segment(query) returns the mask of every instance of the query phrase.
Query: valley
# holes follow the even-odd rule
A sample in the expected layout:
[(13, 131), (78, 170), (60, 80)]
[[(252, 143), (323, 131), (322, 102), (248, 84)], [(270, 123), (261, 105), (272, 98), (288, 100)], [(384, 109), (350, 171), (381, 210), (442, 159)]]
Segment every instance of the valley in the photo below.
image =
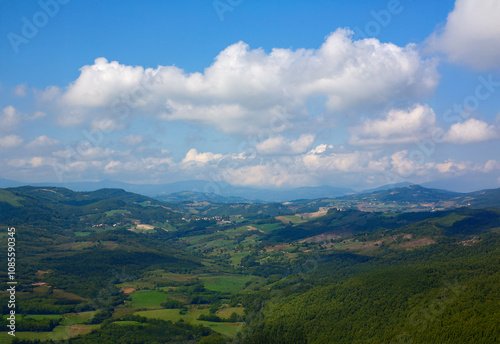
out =
[[(440, 337), (440, 343), (491, 343), (500, 338), (498, 305), (500, 212), (494, 190), (465, 195), (409, 186), (404, 188), (338, 198), (289, 201), (281, 203), (213, 203), (207, 200), (169, 203), (116, 189), (81, 192), (52, 187), (19, 187), (0, 190), (0, 223), (16, 228), (17, 254), (16, 339), (3, 332), (0, 336), (0, 343), (32, 343), (36, 340), (57, 342), (68, 339), (70, 343), (116, 343), (121, 336), (148, 343), (157, 340), (180, 343), (366, 343), (425, 343)], [(6, 291), (0, 293), (3, 314), (8, 314)], [(4, 248), (7, 241), (6, 230), (0, 236)], [(8, 277), (2, 274), (2, 284)]]

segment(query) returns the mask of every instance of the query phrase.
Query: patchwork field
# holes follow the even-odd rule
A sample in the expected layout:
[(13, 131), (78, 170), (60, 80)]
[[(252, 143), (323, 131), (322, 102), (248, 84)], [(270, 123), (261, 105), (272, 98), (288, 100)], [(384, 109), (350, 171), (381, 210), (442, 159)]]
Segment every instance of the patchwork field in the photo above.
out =
[[(86, 334), (91, 332), (91, 331), (100, 327), (100, 325), (92, 325), (84, 324), (95, 314), (94, 310), (89, 312), (71, 313), (60, 315), (56, 315), (46, 314), (48, 315), (30, 314), (23, 317), (37, 320), (52, 319), (60, 319), (62, 320), (59, 326), (55, 327), (54, 330), (46, 332), (27, 332), (29, 331), (22, 332), (16, 331), (16, 338), (21, 339), (42, 340), (53, 340), (55, 341), (66, 340), (81, 334)], [(0, 332), (0, 344), (12, 342), (12, 337), (5, 331)], [(16, 321), (22, 321), (23, 316), (16, 316)]]
[(163, 292), (150, 290), (139, 290), (141, 291), (136, 291), (131, 294), (132, 306), (140, 308), (156, 308), (161, 307), (161, 303), (162, 303), (167, 299), (167, 295)]
[(243, 323), (224, 323), (204, 321), (197, 320), (201, 314), (208, 315), (209, 313), (208, 309), (190, 308), (186, 314), (182, 315), (178, 309), (166, 309), (143, 311), (136, 312), (135, 314), (148, 318), (153, 318), (165, 320), (169, 320), (175, 322), (181, 320), (197, 325), (199, 324), (210, 327), (213, 330), (219, 333), (233, 337), (241, 330)]

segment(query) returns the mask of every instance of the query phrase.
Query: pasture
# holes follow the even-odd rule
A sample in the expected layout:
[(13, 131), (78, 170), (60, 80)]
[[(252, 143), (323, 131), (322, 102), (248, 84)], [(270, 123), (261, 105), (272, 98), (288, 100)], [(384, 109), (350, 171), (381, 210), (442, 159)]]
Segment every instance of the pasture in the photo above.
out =
[(161, 307), (161, 303), (162, 303), (167, 299), (167, 295), (162, 292), (154, 290), (139, 290), (141, 291), (136, 291), (131, 294), (132, 307), (143, 308), (157, 308)]

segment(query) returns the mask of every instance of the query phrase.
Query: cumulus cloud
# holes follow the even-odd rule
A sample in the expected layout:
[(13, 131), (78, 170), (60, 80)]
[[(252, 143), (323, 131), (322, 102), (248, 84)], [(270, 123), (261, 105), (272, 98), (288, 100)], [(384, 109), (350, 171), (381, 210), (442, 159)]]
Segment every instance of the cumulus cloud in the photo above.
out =
[(0, 113), (0, 131), (9, 131), (16, 128), (21, 121), (38, 119), (43, 117), (46, 115), (44, 112), (38, 111), (32, 115), (24, 114), (19, 111), (13, 106), (9, 105), (2, 109)]
[(349, 143), (355, 145), (370, 145), (393, 144), (398, 144), (415, 142), (431, 135), (432, 130), (435, 128), (436, 118), (434, 111), (429, 106), (418, 104), (411, 108), (406, 110), (393, 110), (389, 111), (384, 119), (367, 119), (359, 126), (351, 128), (351, 137)]
[(391, 168), (386, 171), (393, 173), (394, 176), (398, 176), (395, 179), (396, 182), (404, 181), (406, 177), (407, 178), (424, 175), (429, 173), (435, 166), (435, 164), (431, 162), (426, 162), (414, 156), (406, 150), (402, 150), (392, 154), (390, 157), (390, 162)]
[(477, 175), (477, 173), (495, 175), (495, 171), (500, 169), (500, 163), (495, 160), (489, 160), (485, 162), (479, 162), (465, 161), (458, 159), (450, 158), (443, 161), (421, 161), (415, 160), (407, 150), (402, 150), (391, 155), (391, 168), (385, 170), (384, 174), (389, 177), (387, 182), (399, 182), (411, 180), (418, 183), (435, 180), (439, 180), (445, 177), (471, 175)]
[(160, 165), (174, 166), (175, 164), (170, 158), (166, 157), (156, 158), (158, 157), (148, 157), (142, 159), (142, 166), (147, 169), (157, 169)]
[(297, 140), (288, 140), (282, 136), (278, 136), (272, 137), (262, 142), (259, 142), (256, 146), (257, 153), (264, 155), (294, 155), (304, 153), (310, 148), (313, 143), (315, 139), (315, 135), (305, 134), (300, 136)]
[[(62, 98), (63, 102), (70, 105), (81, 105), (89, 107), (97, 107), (105, 105), (110, 105), (121, 96), (132, 95), (135, 88), (137, 88), (143, 81), (145, 74), (144, 68), (121, 65), (116, 61), (109, 62), (104, 58), (97, 58), (92, 66), (86, 65), (80, 69), (81, 73), (79, 78), (72, 84), (68, 88)], [(50, 94), (58, 93), (53, 89), (49, 89)], [(151, 75), (151, 69), (149, 69), (147, 74)]]
[(459, 144), (464, 144), (485, 141), (498, 138), (499, 134), (497, 128), (493, 125), (489, 125), (482, 121), (475, 119), (468, 119), (467, 121), (460, 123), (453, 124), (448, 131), (445, 136), (445, 140), (452, 143)]
[[(175, 161), (166, 151), (150, 149), (145, 154), (129, 150), (121, 151), (98, 147), (80, 147), (58, 151), (45, 155), (18, 157), (2, 160), (3, 165), (11, 171), (27, 174), (32, 169), (54, 174), (54, 167), (64, 179), (71, 180), (86, 178), (93, 178), (97, 175), (115, 175), (132, 180), (155, 180), (159, 182), (166, 180), (178, 180), (180, 174), (183, 179), (200, 179), (221, 180), (237, 185), (264, 187), (294, 187), (299, 186), (333, 184), (351, 186), (365, 185), (370, 182), (380, 184), (388, 182), (386, 177), (389, 172), (401, 180), (426, 181), (445, 176), (464, 175), (468, 173), (484, 173), (495, 174), (500, 168), (500, 163), (496, 160), (475, 163), (453, 158), (442, 161), (416, 161), (407, 150), (392, 152), (384, 150), (375, 150), (365, 151), (324, 144), (318, 144), (305, 151), (302, 147), (297, 154), (248, 156), (234, 153), (223, 154), (192, 149), (181, 159)], [(293, 143), (300, 142), (300, 138), (296, 140), (282, 139), (288, 151)], [(36, 142), (51, 141), (46, 138), (37, 139)], [(0, 147), (5, 145), (0, 139)]]
[(215, 154), (211, 152), (198, 153), (198, 151), (197, 150), (193, 148), (188, 151), (185, 157), (182, 161), (182, 163), (186, 164), (191, 163), (197, 163), (204, 164), (213, 160), (219, 160), (224, 156), (221, 154)]
[(328, 149), (333, 149), (333, 145), (321, 144), (319, 145), (313, 149), (309, 151), (309, 154), (319, 154), (323, 153)]
[(382, 171), (381, 167), (385, 164), (381, 161), (375, 161), (373, 153), (360, 151), (356, 151), (351, 153), (337, 153), (307, 154), (302, 157), (302, 161), (307, 169), (311, 171), (323, 171), (352, 172), (373, 171), (375, 170)]
[(26, 145), (27, 148), (33, 148), (40, 147), (51, 146), (55, 145), (59, 143), (59, 141), (51, 138), (45, 135), (41, 135)]
[(479, 170), (485, 173), (489, 173), (495, 170), (499, 170), (500, 168), (500, 162), (495, 160), (489, 160), (482, 166), (480, 166)]
[(45, 163), (43, 158), (38, 156), (37, 157), (33, 157), (29, 162), (33, 167), (39, 167), (43, 165)]
[(370, 152), (355, 151), (351, 152), (342, 152), (330, 145), (321, 144), (305, 153), (294, 156), (267, 157), (263, 160), (250, 160), (248, 164), (229, 169), (227, 173), (227, 179), (231, 184), (273, 187), (292, 187), (310, 185), (319, 185), (331, 182), (333, 177), (338, 183), (344, 183), (354, 181), (360, 178), (366, 179), (366, 175), (382, 175), (384, 169), (391, 167), (386, 156)]
[(8, 135), (6, 136), (0, 136), (0, 148), (13, 148), (19, 146), (23, 141), (24, 140), (20, 137), (16, 135)]
[(21, 120), (21, 114), (12, 106), (10, 105), (1, 110), (3, 111), (2, 112), (0, 116), (0, 129), (8, 130), (14, 128)]
[(435, 33), (428, 39), (430, 49), (445, 53), (451, 61), (458, 63), (467, 65), (475, 69), (481, 70), (500, 67), (500, 2), (497, 0), (457, 0), (454, 9), (448, 16), (446, 24), (440, 32)]
[(352, 40), (352, 31), (339, 29), (327, 37), (319, 49), (273, 49), (268, 53), (261, 49), (252, 49), (245, 43), (239, 42), (228, 47), (218, 54), (213, 64), (200, 73), (187, 73), (174, 66), (161, 66), (155, 69), (124, 65), (98, 57), (93, 65), (84, 66), (78, 79), (63, 89), (52, 87), (38, 95), (40, 100), (51, 103), (57, 103), (61, 111), (59, 123), (65, 125), (78, 125), (93, 116), (108, 116), (111, 111), (116, 117), (125, 118), (130, 114), (152, 114), (166, 120), (182, 120), (210, 125), (226, 133), (254, 133), (263, 128), (269, 128), (287, 116), (290, 121), (308, 115), (308, 99), (324, 99), (327, 115), (334, 116), (340, 112), (405, 99), (414, 99), (433, 91), (438, 81), (435, 61), (422, 59), (414, 45), (400, 47), (390, 43), (382, 43), (376, 39)]
[(122, 164), (120, 161), (112, 160), (105, 165), (104, 170), (105, 173), (115, 173), (119, 172), (118, 168), (122, 166)]
[(467, 169), (469, 164), (465, 162), (458, 162), (451, 160), (449, 160), (442, 163), (438, 163), (434, 165), (437, 170), (441, 173), (452, 173), (456, 174), (461, 172)]

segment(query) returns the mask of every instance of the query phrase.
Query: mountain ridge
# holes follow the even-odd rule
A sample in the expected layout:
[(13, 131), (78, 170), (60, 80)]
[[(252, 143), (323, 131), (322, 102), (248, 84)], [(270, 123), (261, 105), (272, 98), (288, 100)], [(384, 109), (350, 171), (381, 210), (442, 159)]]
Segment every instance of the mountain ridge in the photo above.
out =
[(175, 193), (184, 192), (188, 192), (221, 195), (219, 196), (228, 197), (244, 198), (250, 201), (280, 202), (289, 201), (297, 199), (332, 198), (355, 193), (355, 191), (348, 188), (328, 186), (308, 187), (301, 187), (289, 189), (266, 189), (238, 186), (234, 186), (225, 182), (214, 182), (202, 180), (180, 181), (162, 184), (135, 184), (109, 180), (94, 182), (43, 183), (23, 183), (4, 179), (0, 179), (0, 188), (23, 186), (31, 185), (39, 187), (43, 186), (60, 187), (64, 187), (74, 191), (94, 191), (105, 188), (115, 188), (122, 189), (126, 191), (141, 194), (147, 196), (163, 196)]
[[(287, 202), (301, 200), (330, 199), (337, 199), (361, 201), (363, 197), (381, 202), (401, 201), (406, 198), (407, 202), (415, 202), (417, 194), (419, 202), (445, 202), (459, 197), (464, 206), (468, 204), (468, 198), (474, 199), (482, 197), (489, 198), (480, 204), (498, 206), (496, 191), (500, 189), (484, 189), (471, 192), (457, 192), (444, 189), (426, 187), (418, 184), (404, 183), (390, 184), (357, 192), (351, 189), (325, 185), (316, 187), (301, 187), (289, 189), (263, 189), (234, 186), (224, 182), (218, 183), (200, 180), (184, 181), (162, 184), (134, 184), (108, 180), (96, 182), (52, 183), (35, 183), (30, 185), (37, 188), (45, 187), (65, 188), (77, 192), (89, 192), (107, 189), (118, 189), (152, 198), (158, 200), (174, 203), (207, 201), (213, 203), (260, 203)], [(29, 186), (23, 183), (0, 178), (0, 188), (7, 188)]]

